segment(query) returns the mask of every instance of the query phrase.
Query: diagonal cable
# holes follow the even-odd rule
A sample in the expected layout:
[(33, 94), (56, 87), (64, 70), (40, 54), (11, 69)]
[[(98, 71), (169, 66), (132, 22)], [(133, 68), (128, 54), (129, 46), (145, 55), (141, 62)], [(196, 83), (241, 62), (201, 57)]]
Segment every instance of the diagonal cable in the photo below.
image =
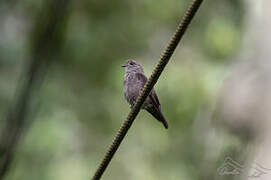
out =
[(135, 105), (133, 107), (119, 130), (112, 143), (109, 147), (104, 157), (100, 163), (98, 168), (92, 178), (92, 180), (99, 180), (103, 174), (114, 155), (132, 124), (140, 110), (141, 107), (147, 97), (154, 86), (165, 67), (177, 46), (184, 34), (187, 28), (194, 16), (201, 4), (203, 0), (193, 0), (181, 21), (177, 28), (175, 33), (169, 42), (165, 50), (162, 54), (153, 72), (145, 85), (136, 101)]

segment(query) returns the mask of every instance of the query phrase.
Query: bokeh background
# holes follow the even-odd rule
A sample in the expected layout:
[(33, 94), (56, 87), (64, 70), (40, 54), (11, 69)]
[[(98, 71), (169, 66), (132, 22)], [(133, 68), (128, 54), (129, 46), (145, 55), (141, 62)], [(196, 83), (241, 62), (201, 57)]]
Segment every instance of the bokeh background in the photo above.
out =
[[(41, 68), (37, 66), (42, 72), (30, 94), (26, 118), (27, 126), (24, 130), (20, 139), (8, 172), (5, 177), (6, 180), (26, 179), (55, 180), (89, 179), (96, 169), (98, 164), (129, 111), (129, 107), (123, 97), (123, 80), (124, 70), (120, 66), (128, 59), (136, 59), (143, 65), (147, 77), (151, 74), (152, 70), (190, 2), (185, 0), (152, 1), (154, 0), (127, 1), (121, 0), (109, 1), (99, 0), (63, 1), (59, 7), (56, 0), (5, 0), (0, 2), (0, 111), (1, 115), (0, 128), (4, 128), (9, 110), (19, 98), (25, 77), (29, 75), (27, 68), (33, 62), (44, 64)], [(169, 124), (168, 131), (145, 111), (141, 111), (104, 175), (102, 179), (135, 180), (184, 179), (188, 180), (201, 179), (234, 179), (242, 176), (220, 176), (217, 170), (227, 155), (243, 164), (251, 152), (246, 146), (254, 135), (248, 135), (246, 130), (236, 130), (246, 138), (240, 138), (221, 127), (212, 127), (213, 121), (219, 121), (217, 103), (221, 93), (224, 98), (223, 91), (224, 79), (231, 75), (233, 67), (241, 60), (246, 61), (263, 43), (255, 44), (261, 33), (256, 34), (254, 24), (264, 11), (267, 0), (256, 1), (229, 0), (225, 1), (205, 0), (201, 7), (155, 87), (161, 103), (164, 114)], [(59, 18), (50, 35), (43, 32), (54, 18), (54, 14)], [(225, 107), (227, 113), (222, 117), (229, 117), (230, 112)], [(239, 102), (238, 95), (233, 101)], [(239, 80), (234, 87), (238, 87)]]

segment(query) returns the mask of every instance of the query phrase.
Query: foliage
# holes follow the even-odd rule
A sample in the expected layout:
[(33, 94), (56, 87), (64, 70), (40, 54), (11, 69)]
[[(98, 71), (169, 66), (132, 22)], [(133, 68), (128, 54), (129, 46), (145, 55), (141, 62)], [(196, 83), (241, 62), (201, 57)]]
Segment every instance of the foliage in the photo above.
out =
[[(62, 47), (50, 68), (44, 81), (40, 92), (34, 97), (34, 101), (39, 101), (39, 111), (35, 113), (35, 121), (29, 129), (19, 147), (14, 162), (7, 179), (49, 179), (53, 180), (88, 179), (95, 170), (99, 161), (128, 112), (129, 108), (123, 97), (123, 70), (120, 66), (127, 58), (135, 58), (144, 65), (145, 72), (149, 75), (158, 58), (188, 5), (188, 1), (155, 1), (151, 0), (141, 1), (91, 1), (72, 1), (69, 7), (68, 24), (63, 33)], [(203, 175), (199, 170), (202, 166), (200, 162), (204, 157), (204, 147), (202, 141), (195, 141), (195, 132), (199, 114), (212, 106), (213, 100), (224, 74), (225, 65), (237, 53), (241, 41), (243, 5), (240, 1), (205, 1), (188, 30), (183, 41), (156, 85), (156, 90), (159, 96), (164, 114), (169, 122), (169, 130), (167, 131), (149, 115), (142, 110), (104, 176), (104, 179), (200, 179)], [(38, 13), (44, 6), (45, 0), (23, 0), (19, 1), (4, 1), (0, 3), (0, 69), (0, 107), (2, 118), (12, 102), (15, 91), (29, 59), (33, 37), (32, 29)]]

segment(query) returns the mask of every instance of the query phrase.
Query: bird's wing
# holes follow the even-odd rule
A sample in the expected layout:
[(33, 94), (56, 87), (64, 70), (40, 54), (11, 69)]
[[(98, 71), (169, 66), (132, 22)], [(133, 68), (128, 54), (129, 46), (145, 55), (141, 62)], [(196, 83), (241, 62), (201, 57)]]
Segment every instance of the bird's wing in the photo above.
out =
[(160, 108), (161, 105), (160, 104), (159, 100), (155, 91), (156, 90), (152, 90), (151, 95), (158, 106)]
[[(154, 92), (154, 88), (149, 95), (150, 98), (152, 102), (152, 104), (160, 109), (160, 103), (157, 96), (155, 90)], [(140, 73), (136, 73), (136, 78), (137, 76), (139, 83), (140, 81), (141, 89), (142, 89), (147, 81), (148, 80), (146, 76), (144, 74)]]
[[(153, 88), (149, 95), (146, 101), (147, 101), (148, 104), (152, 104), (152, 106), (148, 106), (143, 109), (145, 109), (151, 114), (159, 121), (163, 123), (163, 124), (166, 129), (168, 128), (168, 124), (163, 115), (161, 111), (161, 106), (155, 91)], [(140, 73), (136, 73), (137, 81), (138, 79), (138, 84), (140, 84), (140, 88), (142, 89), (147, 81), (147, 77), (144, 74)]]
[(136, 76), (138, 81), (138, 85), (140, 86), (140, 89), (142, 89), (147, 81), (147, 78), (144, 74), (140, 73), (136, 73), (135, 76)]

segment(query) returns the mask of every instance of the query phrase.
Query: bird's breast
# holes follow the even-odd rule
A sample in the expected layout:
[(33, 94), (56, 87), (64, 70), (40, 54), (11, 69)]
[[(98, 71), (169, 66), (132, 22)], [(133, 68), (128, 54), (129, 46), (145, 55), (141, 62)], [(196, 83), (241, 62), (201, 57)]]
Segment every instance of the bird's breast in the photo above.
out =
[(124, 79), (124, 95), (126, 100), (131, 104), (135, 103), (133, 101), (137, 98), (138, 94), (137, 81), (136, 76), (132, 73), (126, 73)]

